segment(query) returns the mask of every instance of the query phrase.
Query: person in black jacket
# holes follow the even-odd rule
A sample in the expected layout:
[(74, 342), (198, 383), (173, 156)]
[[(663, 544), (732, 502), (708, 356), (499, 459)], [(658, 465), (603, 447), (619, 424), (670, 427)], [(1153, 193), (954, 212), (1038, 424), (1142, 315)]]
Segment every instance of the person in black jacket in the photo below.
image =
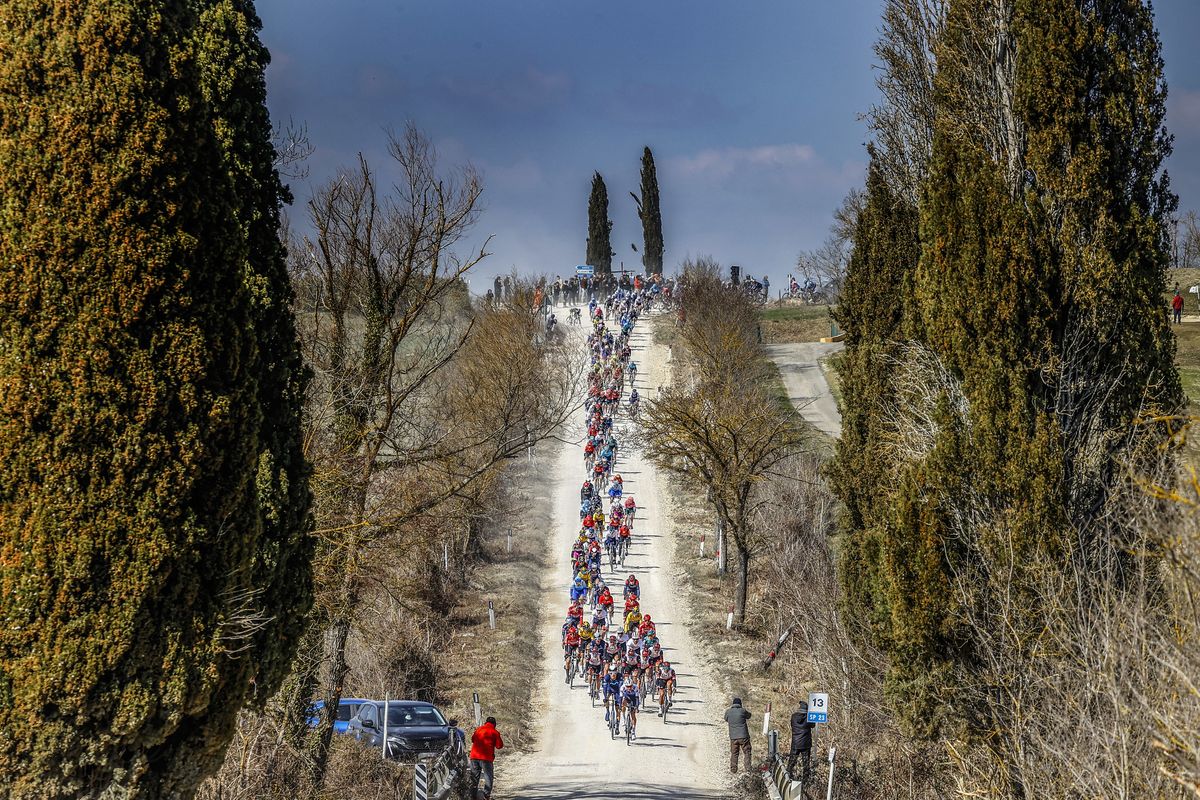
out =
[(794, 779), (794, 768), (798, 755), (802, 761), (802, 775), (801, 780), (802, 786), (806, 786), (810, 777), (812, 738), (812, 734), (815, 724), (807, 721), (808, 705), (806, 701), (800, 701), (798, 710), (792, 714), (790, 719), (791, 737), (791, 745), (787, 769), (788, 777)]

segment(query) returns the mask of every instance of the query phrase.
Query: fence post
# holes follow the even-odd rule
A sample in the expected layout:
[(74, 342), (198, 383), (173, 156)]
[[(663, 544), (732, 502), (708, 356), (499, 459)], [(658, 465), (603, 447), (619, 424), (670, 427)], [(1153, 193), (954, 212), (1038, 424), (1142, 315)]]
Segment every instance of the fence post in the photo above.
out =
[(488, 607), (489, 625), (490, 629), (495, 630), (496, 626), (495, 610), (494, 609), (493, 601), (489, 600), (488, 603)]
[(473, 692), (473, 704), (474, 716), (476, 727), (482, 726), (482, 720), (481, 705), (478, 692)]
[(768, 737), (768, 753), (770, 761), (773, 763), (778, 754), (778, 730), (770, 730)]
[(718, 518), (716, 524), (717, 546), (717, 571), (718, 575), (724, 575), (726, 571), (727, 560), (727, 556), (726, 552), (727, 546), (723, 521)]
[(513, 528), (509, 527), (507, 533), (507, 538), (506, 551), (511, 554), (512, 550), (512, 529)]
[(414, 785), (414, 796), (415, 800), (428, 800), (428, 765), (423, 761), (419, 761), (415, 766), (413, 787)]
[(836, 748), (831, 746), (828, 759), (829, 761), (829, 773), (826, 800), (832, 800), (834, 783), (835, 761)]

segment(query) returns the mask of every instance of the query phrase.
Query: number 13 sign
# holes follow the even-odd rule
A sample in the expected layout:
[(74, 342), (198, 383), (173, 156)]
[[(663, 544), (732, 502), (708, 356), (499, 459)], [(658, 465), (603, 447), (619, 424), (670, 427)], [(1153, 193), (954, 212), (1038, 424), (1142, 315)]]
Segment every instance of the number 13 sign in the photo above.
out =
[(827, 723), (828, 719), (828, 693), (810, 693), (809, 697), (807, 721), (811, 723)]

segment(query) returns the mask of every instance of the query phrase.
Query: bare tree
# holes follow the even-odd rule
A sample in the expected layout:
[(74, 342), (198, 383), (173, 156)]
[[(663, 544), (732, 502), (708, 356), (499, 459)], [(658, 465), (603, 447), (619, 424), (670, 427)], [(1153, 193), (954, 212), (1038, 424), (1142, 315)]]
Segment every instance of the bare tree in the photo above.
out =
[(884, 99), (868, 113), (869, 124), (877, 139), (879, 163), (892, 190), (915, 206), (926, 176), (933, 145), (933, 126), (935, 118), (934, 79), (937, 69), (937, 49), (944, 29), (948, 4), (947, 0), (885, 0), (882, 34), (874, 49), (880, 63), (877, 84)]
[[(567, 416), (574, 394), (570, 381), (550, 377), (563, 363), (552, 351), (533, 348), (529, 325), (488, 311), (482, 318), (471, 313), (463, 275), (487, 255), (486, 246), (459, 254), (459, 248), (476, 220), (482, 187), (472, 167), (442, 170), (432, 144), (412, 126), (389, 137), (389, 150), (400, 176), (391, 192), (382, 192), (365, 158), (319, 190), (308, 206), (315, 235), (295, 251), (296, 286), (312, 293), (296, 298), (304, 349), (315, 374), (309, 401), (309, 455), (313, 463), (320, 545), (316, 566), (317, 612), (309, 647), (323, 649), (319, 670), (300, 683), (295, 702), (305, 702), (303, 686), (321, 680), (325, 709), (310, 748), (314, 783), (321, 785), (328, 761), (333, 719), (348, 673), (347, 642), (380, 551), (421, 552), (430, 531), (418, 522), (436, 508), (460, 498), (501, 463), (546, 436)], [(492, 370), (478, 368), (481, 347), (498, 357)], [(472, 383), (468, 395), (455, 390), (465, 379)], [(481, 324), (489, 337), (473, 342)]]
[(745, 295), (721, 283), (714, 269), (686, 271), (683, 279), (686, 320), (682, 336), (695, 371), (689, 380), (676, 379), (656, 400), (648, 402), (638, 438), (655, 464), (710, 492), (716, 512), (735, 548), (738, 560), (734, 621), (740, 626), (745, 623), (751, 560), (760, 543), (750, 519), (759, 501), (755, 491), (777, 465), (805, 441), (798, 417), (769, 394), (769, 371), (758, 347), (754, 329), (756, 314)]

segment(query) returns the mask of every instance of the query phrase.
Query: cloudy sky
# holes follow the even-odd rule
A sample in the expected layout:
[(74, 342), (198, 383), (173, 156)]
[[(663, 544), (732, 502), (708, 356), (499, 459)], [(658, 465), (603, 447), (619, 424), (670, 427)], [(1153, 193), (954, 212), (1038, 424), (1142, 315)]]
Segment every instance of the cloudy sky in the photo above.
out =
[[(493, 235), (490, 258), (477, 269), (478, 281), (509, 270), (566, 275), (585, 255), (587, 199), (593, 170), (602, 172), (609, 189), (615, 259), (638, 269), (641, 232), (629, 190), (637, 190), (641, 148), (650, 145), (658, 163), (668, 270), (689, 255), (712, 255), (724, 264), (741, 263), (750, 274), (768, 273), (778, 286), (800, 251), (819, 246), (841, 197), (862, 181), (868, 133), (860, 115), (875, 101), (873, 43), (879, 28), (880, 0), (367, 0), (258, 0), (265, 41), (274, 56), (267, 76), (273, 117), (307, 124), (315, 148), (307, 180), (292, 183), (299, 202), (292, 213), (299, 225), (308, 193), (362, 153), (384, 172), (384, 129), (414, 122), (432, 138), (446, 163), (470, 161), (484, 173), (486, 210), (479, 224), (479, 236)], [(1167, 64), (1169, 122), (1177, 151), (1168, 165), (1183, 208), (1200, 208), (1200, 0), (1156, 0), (1155, 6)]]

